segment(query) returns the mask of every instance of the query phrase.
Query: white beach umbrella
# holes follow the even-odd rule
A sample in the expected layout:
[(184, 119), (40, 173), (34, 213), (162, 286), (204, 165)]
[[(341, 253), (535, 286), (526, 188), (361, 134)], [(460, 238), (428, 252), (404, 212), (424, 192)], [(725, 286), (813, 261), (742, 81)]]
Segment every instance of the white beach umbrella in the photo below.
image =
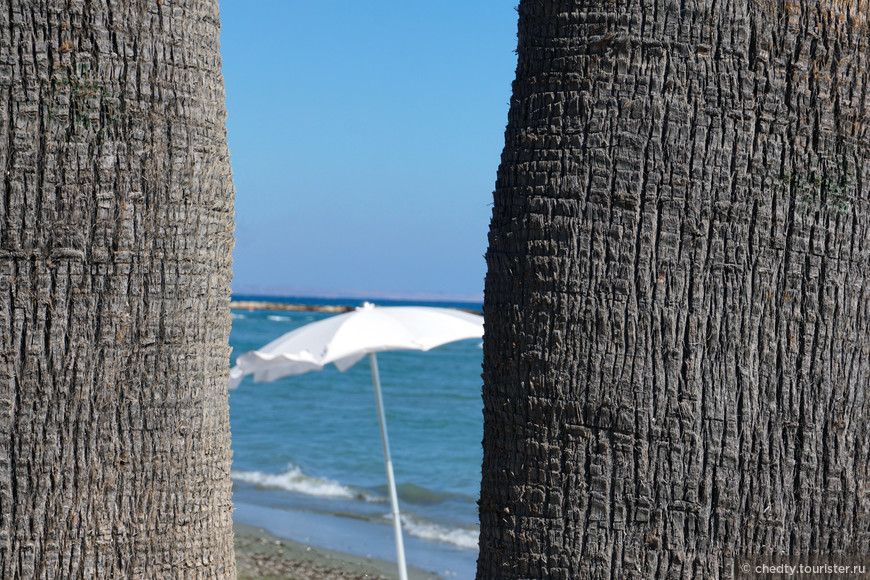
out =
[(483, 316), (452, 309), (428, 307), (378, 307), (366, 302), (361, 308), (305, 325), (280, 337), (261, 348), (241, 355), (230, 373), (230, 389), (236, 388), (244, 376), (252, 374), (255, 382), (268, 382), (282, 377), (321, 369), (331, 362), (343, 372), (369, 354), (389, 488), (398, 559), (400, 579), (406, 580), (407, 576), (396, 488), (389, 448), (376, 356), (377, 352), (392, 350), (427, 350), (446, 343), (483, 336)]

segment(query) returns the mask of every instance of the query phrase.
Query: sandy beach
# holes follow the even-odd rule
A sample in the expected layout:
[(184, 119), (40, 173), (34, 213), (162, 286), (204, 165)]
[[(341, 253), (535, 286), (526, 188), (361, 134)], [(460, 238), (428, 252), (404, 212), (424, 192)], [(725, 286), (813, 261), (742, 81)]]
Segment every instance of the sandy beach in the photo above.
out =
[[(393, 579), (398, 577), (396, 564), (382, 560), (351, 555), (312, 546), (275, 536), (262, 528), (236, 523), (234, 527), (236, 560), (239, 580), (360, 580)], [(438, 576), (411, 567), (408, 578), (416, 580), (437, 580)]]

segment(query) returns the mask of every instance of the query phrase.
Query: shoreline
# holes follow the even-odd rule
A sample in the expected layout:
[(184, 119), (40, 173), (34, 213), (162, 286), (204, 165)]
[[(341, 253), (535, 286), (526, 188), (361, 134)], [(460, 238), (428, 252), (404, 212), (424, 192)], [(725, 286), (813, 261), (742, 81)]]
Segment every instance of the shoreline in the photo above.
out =
[[(347, 573), (362, 573), (370, 576), (329, 576), (315, 575), (311, 578), (398, 578), (395, 554), (395, 542), (391, 526), (336, 514), (327, 514), (276, 508), (252, 504), (234, 497), (233, 524), (259, 531), (254, 536), (273, 538), (265, 542), (253, 541), (237, 545), (237, 551), (243, 555), (253, 550), (256, 556), (253, 560), (281, 560), (284, 570), (277, 577), (295, 579), (297, 575), (287, 573), (299, 564), (299, 555), (329, 555), (317, 561), (318, 566), (335, 566)], [(467, 579), (473, 578), (476, 570), (477, 551), (465, 550), (441, 543), (414, 537), (406, 531), (403, 535), (409, 578), (414, 580)], [(288, 546), (287, 550), (281, 549), (279, 554), (256, 555), (265, 545)], [(246, 578), (240, 575), (240, 580), (257, 580), (271, 577), (253, 575)], [(372, 572), (367, 566), (377, 569), (379, 576), (371, 576)]]
[[(390, 580), (398, 578), (396, 563), (374, 558), (357, 556), (314, 546), (274, 535), (262, 527), (233, 522), (234, 548), (239, 580), (269, 580), (283, 578), (303, 580)], [(408, 567), (409, 580), (438, 580), (438, 576), (418, 569)]]

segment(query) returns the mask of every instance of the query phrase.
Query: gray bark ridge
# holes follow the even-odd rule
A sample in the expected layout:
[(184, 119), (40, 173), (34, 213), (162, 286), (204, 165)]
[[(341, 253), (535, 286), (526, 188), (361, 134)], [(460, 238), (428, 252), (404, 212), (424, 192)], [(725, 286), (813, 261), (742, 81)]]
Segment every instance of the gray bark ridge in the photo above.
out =
[(484, 450), (478, 578), (732, 578), (737, 556), (782, 554), (866, 557), (870, 552), (870, 150), (870, 67), (866, 1), (804, 1), (784, 2), (646, 0), (614, 3), (528, 0), (519, 4), (518, 62), (490, 228), (484, 308)]
[(232, 541), (229, 421), (227, 391), (229, 312), (233, 218), (233, 191), (226, 138), (217, 1), (33, 1), (7, 0), (0, 4), (0, 235), (0, 577), (5, 579), (176, 578), (235, 578)]

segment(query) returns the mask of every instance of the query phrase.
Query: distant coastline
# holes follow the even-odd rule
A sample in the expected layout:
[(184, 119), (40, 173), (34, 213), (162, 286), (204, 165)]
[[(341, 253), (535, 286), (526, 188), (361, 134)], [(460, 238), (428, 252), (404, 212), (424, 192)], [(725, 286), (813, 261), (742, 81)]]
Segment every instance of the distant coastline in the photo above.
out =
[(270, 287), (251, 285), (234, 285), (232, 292), (232, 299), (262, 299), (272, 301), (290, 301), (304, 303), (315, 301), (326, 303), (335, 303), (339, 301), (348, 304), (357, 304), (364, 300), (376, 303), (398, 302), (423, 304), (446, 303), (483, 304), (483, 293), (417, 292), (401, 292), (321, 289), (289, 287)]
[[(299, 297), (267, 296), (233, 295), (229, 306), (233, 310), (244, 310), (248, 311), (261, 310), (328, 313), (332, 314), (352, 311), (363, 303), (349, 304), (357, 301), (350, 299), (344, 299)], [(432, 306), (450, 308), (476, 314), (482, 314), (482, 304), (471, 302), (439, 302), (417, 301), (381, 300), (373, 300), (377, 306)]]

